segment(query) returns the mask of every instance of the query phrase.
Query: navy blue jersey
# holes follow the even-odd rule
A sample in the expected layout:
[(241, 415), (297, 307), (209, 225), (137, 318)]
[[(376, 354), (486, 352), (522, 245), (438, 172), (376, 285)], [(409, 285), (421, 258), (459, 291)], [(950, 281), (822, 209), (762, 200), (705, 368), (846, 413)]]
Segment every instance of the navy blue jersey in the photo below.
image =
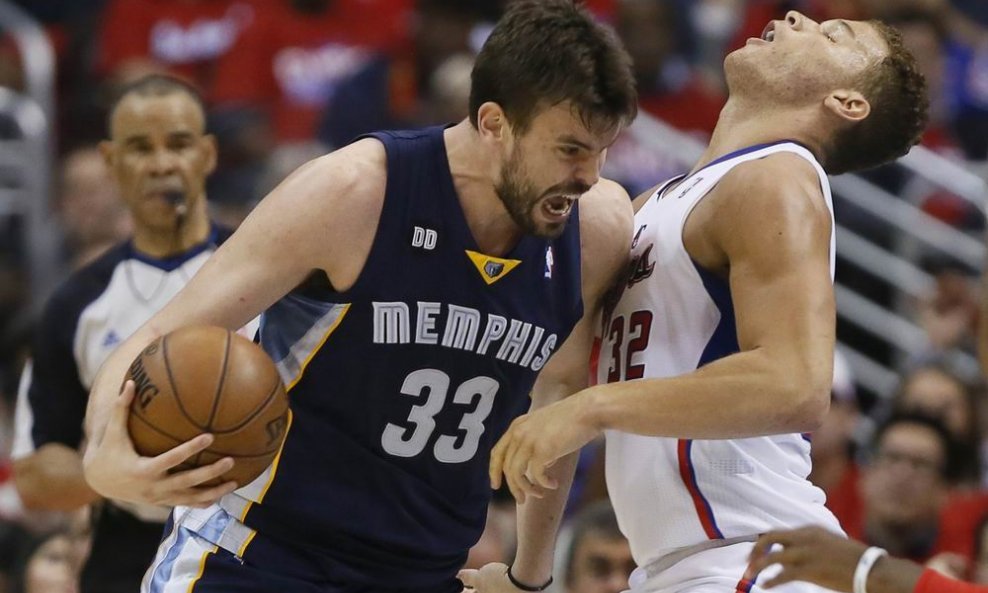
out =
[(488, 476), (489, 451), (513, 419), (528, 409), (530, 392), (537, 374), (582, 316), (579, 223), (576, 208), (564, 233), (554, 241), (526, 235), (503, 259), (481, 254), (468, 227), (452, 182), (441, 127), (419, 131), (374, 134), (387, 152), (387, 190), (377, 233), (364, 269), (352, 289), (337, 293), (328, 286), (295, 290), (262, 315), (260, 342), (278, 363), (289, 389), (293, 417), (286, 443), (267, 484), (254, 497), (263, 501), (248, 508), (243, 522), (261, 534), (316, 550), (346, 564), (358, 582), (421, 586), (451, 578), (483, 531), (491, 491)]

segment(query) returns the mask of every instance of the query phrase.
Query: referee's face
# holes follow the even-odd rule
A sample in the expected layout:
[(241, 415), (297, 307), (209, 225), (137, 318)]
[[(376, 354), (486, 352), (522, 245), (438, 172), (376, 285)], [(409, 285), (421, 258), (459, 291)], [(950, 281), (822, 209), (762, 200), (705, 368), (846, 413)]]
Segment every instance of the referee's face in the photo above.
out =
[(170, 230), (175, 228), (178, 214), (176, 200), (184, 202), (187, 208), (204, 197), (205, 178), (216, 166), (215, 140), (204, 133), (204, 117), (197, 103), (185, 93), (175, 92), (162, 95), (147, 95), (133, 94), (122, 99), (113, 113), (111, 121), (111, 138), (100, 147), (137, 224), (149, 229)]

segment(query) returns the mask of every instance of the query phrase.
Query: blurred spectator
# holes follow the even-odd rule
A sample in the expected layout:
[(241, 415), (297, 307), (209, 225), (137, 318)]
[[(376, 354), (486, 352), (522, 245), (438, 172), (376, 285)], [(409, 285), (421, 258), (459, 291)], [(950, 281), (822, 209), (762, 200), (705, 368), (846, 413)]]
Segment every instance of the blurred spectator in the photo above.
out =
[(988, 26), (988, 5), (982, 0), (952, 0), (950, 3), (962, 14), (977, 23), (984, 26)]
[(415, 62), (415, 71), (419, 88), (426, 88), (435, 71), (449, 58), (458, 54), (471, 52), (471, 35), (480, 20), (485, 14), (482, 1), (474, 0), (418, 0), (415, 20), (412, 28)]
[(725, 99), (723, 92), (708, 81), (701, 78), (680, 51), (677, 6), (672, 0), (622, 0), (617, 4), (616, 29), (633, 60), (640, 105), (643, 110), (664, 120), (683, 131), (700, 133), (706, 139), (715, 126)]
[[(622, 0), (616, 4), (615, 28), (632, 57), (641, 108), (639, 120), (657, 117), (672, 127), (693, 134), (705, 142), (715, 125), (724, 102), (724, 95), (714, 84), (704, 79), (690, 63), (683, 50), (687, 35), (680, 33), (685, 18), (679, 13), (684, 8), (673, 0)], [(660, 149), (642, 139), (650, 134), (646, 129), (641, 135), (633, 128), (622, 133), (608, 152), (603, 174), (621, 184), (633, 197), (653, 187), (658, 181), (676, 176), (690, 168), (673, 151)]]
[(969, 39), (962, 39), (960, 35), (956, 35), (949, 47), (949, 58), (947, 74), (948, 91), (954, 113), (953, 124), (954, 132), (967, 158), (975, 160), (985, 160), (988, 156), (988, 34), (983, 25), (967, 23), (974, 34)]
[(59, 530), (52, 533), (32, 538), (21, 553), (12, 578), (12, 593), (78, 593), (81, 561), (78, 544), (68, 530)]
[[(348, 114), (350, 123), (360, 132), (380, 127), (382, 117), (389, 116), (392, 105), (414, 96), (409, 69), (392, 68), (392, 60), (408, 52), (411, 0), (270, 0), (270, 15), (266, 15), (264, 25), (248, 29), (218, 67), (215, 103), (222, 107), (251, 105), (258, 107), (269, 116), (277, 142), (308, 140), (314, 137), (325, 110), (334, 109), (338, 93), (350, 84), (364, 102), (354, 104), (361, 111)], [(329, 143), (334, 146), (343, 142), (335, 136)]]
[(811, 461), (813, 466), (808, 479), (826, 493), (826, 504), (842, 524), (860, 522), (861, 501), (858, 489), (860, 472), (854, 457), (854, 434), (861, 420), (856, 391), (849, 365), (839, 349), (834, 356), (834, 377), (831, 392), (831, 406), (820, 427), (812, 433)]
[(431, 125), (461, 121), (469, 115), (470, 78), (475, 56), (467, 53), (457, 53), (446, 58), (434, 71), (428, 82), (420, 118), (423, 125)]
[[(356, 82), (341, 89), (334, 104), (327, 112), (318, 137), (329, 145), (340, 145), (373, 127), (394, 127), (404, 125), (432, 125), (460, 121), (468, 114), (470, 72), (477, 44), (475, 36), (486, 36), (481, 23), (485, 16), (496, 16), (482, 0), (420, 0), (412, 23), (409, 54), (402, 58), (381, 62), (376, 76), (372, 70)], [(389, 103), (367, 101), (368, 91), (372, 87), (377, 88), (376, 96), (390, 95)]]
[[(95, 33), (106, 0), (13, 0), (43, 27), (54, 51), (57, 121), (51, 125), (59, 132), (58, 143), (63, 146), (98, 138), (101, 117), (89, 117), (97, 94), (93, 92), (93, 70)], [(0, 85), (23, 91), (25, 83), (22, 58), (11, 40), (0, 41)]]
[[(118, 85), (126, 84), (148, 73), (165, 71), (188, 80), (200, 89), (208, 102), (216, 93), (221, 59), (227, 56), (237, 57), (230, 52), (241, 36), (251, 29), (261, 28), (261, 23), (270, 17), (259, 12), (269, 3), (263, 0), (107, 0), (98, 43), (97, 72)], [(238, 76), (243, 76), (251, 70), (238, 69)], [(224, 68), (237, 68), (236, 64), (226, 63)], [(263, 28), (271, 26), (265, 22)]]
[(18, 566), (20, 561), (20, 551), (29, 539), (28, 533), (18, 524), (8, 520), (0, 519), (0, 593), (12, 593), (13, 581), (15, 572), (19, 572)]
[(929, 91), (930, 103), (930, 122), (923, 138), (923, 143), (932, 148), (951, 151), (955, 156), (961, 154), (951, 131), (952, 106), (948, 93), (946, 68), (947, 64), (946, 50), (949, 39), (944, 26), (944, 20), (934, 13), (918, 9), (906, 9), (898, 7), (888, 8), (876, 15), (899, 31), (905, 46), (916, 58), (918, 66), (926, 79)]
[(953, 471), (951, 455), (952, 447), (949, 431), (939, 420), (919, 415), (895, 415), (879, 427), (875, 437), (871, 458), (862, 475), (863, 518), (859, 523), (842, 525), (850, 536), (887, 549), (890, 554), (923, 562), (942, 552), (963, 552), (971, 549), (968, 541), (959, 541), (957, 533), (941, 530), (941, 516), (946, 506), (950, 489), (949, 477)]
[(271, 153), (265, 164), (254, 192), (254, 202), (258, 201), (268, 194), (290, 174), (298, 168), (313, 159), (330, 152), (330, 148), (320, 143), (314, 141), (306, 143), (297, 143), (281, 146)]
[(471, 569), (478, 569), (489, 563), (495, 562), (508, 563), (514, 558), (517, 541), (517, 525), (516, 505), (507, 488), (495, 491), (489, 507), (485, 529), (480, 539), (470, 550), (464, 568)]
[(946, 365), (938, 362), (929, 362), (904, 374), (901, 386), (892, 403), (894, 412), (920, 414), (938, 419), (948, 429), (955, 450), (952, 454), (956, 475), (951, 478), (975, 487), (981, 484), (981, 466), (980, 462), (981, 434), (979, 423), (980, 418), (975, 391)]
[(132, 221), (104, 160), (97, 147), (91, 146), (74, 150), (62, 159), (57, 212), (66, 236), (66, 245), (73, 270), (83, 266), (96, 258), (112, 245), (121, 241), (131, 233)]
[(569, 539), (564, 551), (563, 584), (565, 593), (620, 593), (628, 588), (628, 578), (636, 566), (631, 554), (630, 546), (618, 527), (616, 516), (609, 501), (600, 501), (586, 507), (573, 516), (569, 529)]
[(974, 560), (971, 573), (971, 580), (976, 583), (983, 584), (988, 584), (988, 515), (984, 515), (981, 519), (975, 531), (974, 554)]

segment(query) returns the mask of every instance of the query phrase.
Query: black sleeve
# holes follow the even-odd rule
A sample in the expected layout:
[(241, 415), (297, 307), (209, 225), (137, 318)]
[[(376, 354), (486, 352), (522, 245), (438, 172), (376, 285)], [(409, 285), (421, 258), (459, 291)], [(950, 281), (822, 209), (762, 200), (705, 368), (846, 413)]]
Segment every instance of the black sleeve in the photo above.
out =
[(73, 349), (73, 342), (82, 308), (79, 303), (73, 303), (68, 290), (60, 290), (48, 302), (35, 336), (33, 347), (33, 368), (28, 394), (28, 402), (33, 418), (31, 435), (35, 449), (51, 442), (61, 443), (76, 449), (81, 444), (88, 391), (81, 383), (78, 368)]

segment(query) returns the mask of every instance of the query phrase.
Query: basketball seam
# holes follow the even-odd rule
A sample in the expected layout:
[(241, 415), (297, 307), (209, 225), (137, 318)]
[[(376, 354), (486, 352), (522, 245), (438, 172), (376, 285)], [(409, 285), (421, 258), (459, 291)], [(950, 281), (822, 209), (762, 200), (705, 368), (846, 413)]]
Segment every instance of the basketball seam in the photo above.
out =
[(268, 395), (252, 412), (239, 423), (228, 429), (224, 430), (214, 430), (212, 434), (230, 434), (240, 430), (258, 416), (263, 413), (274, 399), (276, 395), (278, 388), (281, 384), (280, 378), (276, 378), (275, 383)]
[(231, 340), (231, 333), (227, 329), (226, 334), (225, 351), (220, 374), (213, 400), (213, 405), (206, 424), (207, 430), (211, 430), (213, 422), (215, 418), (223, 392), (223, 388), (230, 354)]
[(181, 438), (163, 430), (157, 426), (153, 424), (146, 418), (139, 414), (132, 414), (131, 416), (144, 424), (159, 434), (175, 440), (177, 444), (186, 443), (186, 439)]
[(199, 423), (189, 414), (185, 408), (177, 390), (167, 353), (167, 341), (168, 335), (162, 337), (162, 356), (172, 393), (180, 412), (185, 418), (190, 423), (199, 430), (206, 431), (207, 427), (203, 426)]
[[(280, 446), (256, 454), (248, 455), (224, 452), (213, 449), (207, 449), (201, 452), (197, 455), (195, 460), (186, 460), (181, 463), (191, 463), (195, 466), (198, 458), (202, 453), (208, 452), (225, 456), (240, 458), (246, 458), (263, 457), (271, 454), (277, 451)], [(175, 447), (187, 441), (181, 438), (163, 430), (154, 424), (151, 424), (149, 420), (138, 414), (132, 414), (132, 417), (138, 420), (154, 431), (177, 442)]]
[(228, 453), (214, 449), (206, 449), (201, 453), (209, 453), (236, 458), (259, 458), (267, 456), (270, 456), (278, 450), (278, 448), (267, 450), (260, 453), (249, 455), (233, 453)]

